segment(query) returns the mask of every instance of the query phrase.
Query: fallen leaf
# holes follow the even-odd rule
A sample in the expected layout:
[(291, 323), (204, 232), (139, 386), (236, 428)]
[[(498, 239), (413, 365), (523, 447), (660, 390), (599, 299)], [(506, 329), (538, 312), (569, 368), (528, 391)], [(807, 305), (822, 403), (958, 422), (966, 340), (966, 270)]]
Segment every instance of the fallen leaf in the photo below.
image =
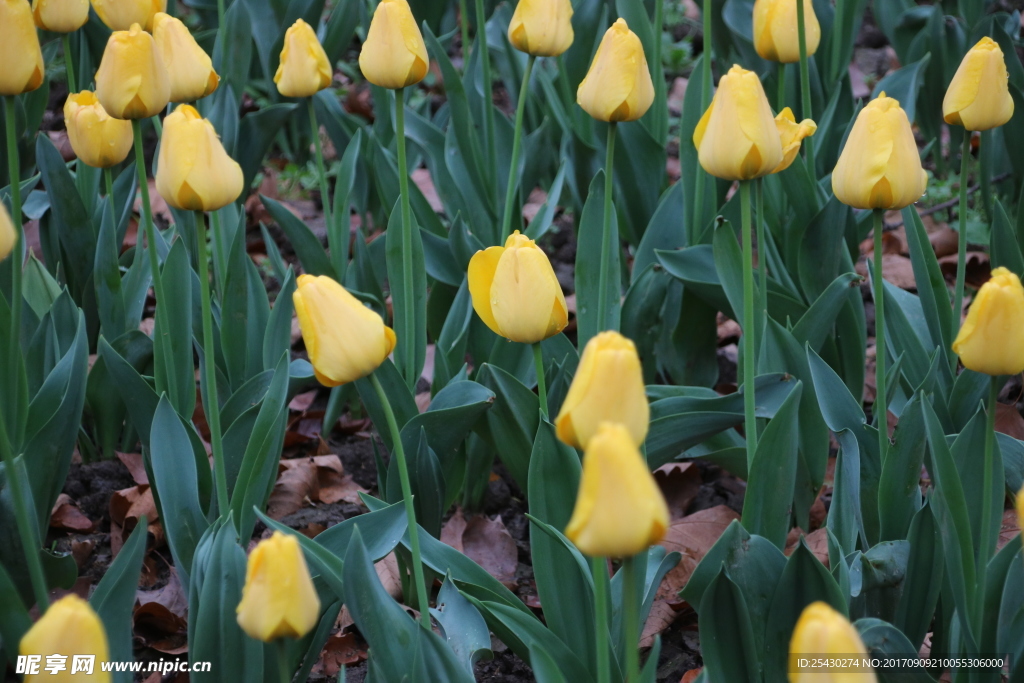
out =
[[(911, 260), (904, 256), (894, 253), (883, 253), (882, 263), (883, 273), (883, 278), (890, 283), (905, 290), (917, 290)], [(866, 278), (870, 267), (868, 260), (862, 259), (856, 264), (856, 272)]]
[(397, 600), (401, 600), (402, 596), (402, 588), (401, 575), (395, 553), (393, 551), (375, 564), (375, 570), (382, 585), (391, 597)]
[(518, 552), (515, 542), (499, 516), (491, 519), (484, 515), (473, 515), (467, 521), (459, 507), (455, 512), (442, 529), (441, 540), (462, 552), (476, 562), (495, 578), (511, 589), (516, 586), (516, 571), (518, 567)]
[(128, 453), (116, 452), (116, 456), (125, 466), (128, 470), (136, 484), (141, 485), (149, 485), (148, 475), (146, 472), (141, 453)]
[(789, 533), (784, 553), (787, 557), (795, 550), (801, 538), (804, 539), (809, 549), (826, 568), (829, 568), (828, 545), (828, 532), (826, 528), (818, 529), (806, 535), (802, 529), (794, 528)]
[(167, 583), (163, 588), (151, 591), (137, 591), (136, 598), (137, 606), (133, 613), (133, 633), (151, 648), (167, 654), (180, 654), (187, 651), (187, 617), (188, 599), (173, 567)]
[(1019, 526), (1019, 521), (1016, 510), (1005, 510), (1003, 516), (1000, 531), (997, 541), (996, 547), (997, 551), (1022, 532)]
[[(965, 266), (965, 281), (971, 287), (977, 289), (990, 278), (990, 262), (988, 253), (975, 251), (968, 251)], [(955, 253), (938, 259), (943, 276), (950, 281), (955, 280), (958, 264), (958, 257)]]
[(71, 553), (76, 562), (80, 570), (85, 564), (85, 563), (95, 546), (95, 541), (88, 539), (81, 540), (71, 540)]
[(668, 505), (671, 519), (682, 518), (690, 505), (699, 493), (702, 481), (698, 467), (692, 461), (683, 463), (669, 463), (658, 468), (654, 473), (655, 478)]
[(78, 507), (76, 503), (66, 493), (61, 493), (56, 500), (51, 513), (50, 524), (51, 528), (67, 530), (67, 531), (88, 532), (94, 528), (94, 522), (87, 517)]
[(295, 396), (288, 405), (289, 410), (302, 413), (308, 410), (317, 397), (318, 391), (316, 390), (312, 390)]
[(1014, 405), (998, 403), (996, 407), (995, 424), (995, 431), (1006, 434), (1020, 440), (1024, 439), (1024, 418)]
[(321, 503), (330, 504), (342, 501), (356, 504), (360, 503), (359, 493), (368, 493), (368, 491), (356, 483), (351, 475), (345, 473), (340, 458), (333, 454), (313, 456), (313, 461), (316, 466), (318, 485), (318, 499)]
[(420, 167), (416, 169), (410, 174), (413, 181), (424, 196), (431, 208), (437, 213), (444, 213), (444, 206), (437, 192), (430, 173), (428, 169)]
[(134, 530), (139, 520), (145, 515), (148, 526), (148, 531), (154, 535), (154, 548), (163, 545), (164, 536), (151, 490), (148, 485), (137, 485), (132, 487), (114, 492), (111, 496), (108, 508), (111, 520), (110, 538), (112, 555), (116, 557), (126, 537)]
[(367, 657), (367, 650), (365, 646), (361, 645), (355, 633), (335, 633), (327, 641), (318, 661), (313, 668), (313, 673), (321, 675), (331, 680), (335, 679), (343, 666), (351, 666), (364, 661)]
[(679, 683), (691, 683), (697, 679), (703, 671), (703, 667), (701, 667), (696, 669), (692, 669), (686, 672), (681, 679)]
[(279, 468), (279, 475), (272, 490), (267, 506), (267, 515), (276, 520), (280, 519), (299, 510), (307, 499), (316, 499), (318, 487), (317, 468), (312, 458), (296, 458), (298, 459), (281, 460)]

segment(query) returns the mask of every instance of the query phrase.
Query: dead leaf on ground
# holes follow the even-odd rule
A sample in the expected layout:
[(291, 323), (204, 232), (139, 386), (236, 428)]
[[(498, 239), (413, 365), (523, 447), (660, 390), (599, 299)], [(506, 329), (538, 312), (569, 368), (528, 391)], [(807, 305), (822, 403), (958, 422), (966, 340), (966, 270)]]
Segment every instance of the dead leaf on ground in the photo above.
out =
[(128, 453), (116, 452), (116, 456), (128, 470), (131, 475), (134, 482), (139, 485), (149, 485), (148, 475), (146, 471), (141, 453)]
[(312, 458), (297, 458), (299, 459), (281, 460), (279, 468), (279, 475), (275, 483), (267, 505), (267, 513), (271, 518), (278, 520), (301, 509), (307, 499), (316, 499), (318, 491), (318, 481), (316, 471), (316, 466)]
[(378, 578), (388, 594), (396, 600), (400, 601), (403, 595), (402, 588), (401, 575), (396, 555), (393, 551), (381, 560), (374, 564)]
[(311, 671), (332, 680), (336, 678), (342, 666), (351, 666), (364, 661), (367, 657), (367, 648), (361, 644), (355, 633), (334, 633), (327, 641), (318, 661)]
[(936, 225), (935, 229), (928, 232), (928, 238), (930, 243), (937, 258), (942, 258), (958, 252), (959, 233), (945, 224)]
[(514, 541), (500, 517), (491, 519), (484, 515), (474, 515), (466, 519), (460, 507), (455, 512), (442, 528), (441, 540), (471, 558), (495, 578), (511, 589), (516, 586), (515, 576), (518, 565), (518, 552)]
[(312, 390), (295, 396), (288, 405), (289, 410), (302, 413), (308, 410), (317, 397), (318, 390)]
[(655, 478), (669, 507), (670, 518), (675, 519), (682, 518), (690, 505), (699, 493), (702, 481), (698, 467), (692, 461), (682, 463), (669, 463), (658, 468), (654, 473)]
[(110, 542), (112, 555), (116, 557), (124, 541), (132, 532), (141, 518), (145, 515), (149, 533), (154, 534), (154, 548), (163, 544), (164, 536), (151, 490), (148, 485), (137, 485), (132, 487), (114, 492), (111, 496), (108, 508), (111, 520)]
[(534, 188), (530, 193), (527, 202), (523, 207), (522, 212), (522, 216), (527, 225), (531, 223), (539, 212), (542, 206), (546, 203), (548, 196), (546, 192), (539, 188)]
[(136, 596), (137, 605), (133, 614), (133, 632), (150, 647), (166, 654), (179, 654), (187, 652), (187, 618), (188, 598), (178, 579), (177, 574), (172, 568), (167, 584), (161, 588), (151, 591), (137, 591)]
[(414, 170), (411, 175), (413, 181), (424, 196), (431, 208), (437, 213), (443, 213), (444, 209), (444, 205), (439, 197), (430, 173), (428, 169), (420, 167)]
[(998, 403), (996, 408), (995, 431), (1006, 434), (1020, 440), (1024, 440), (1024, 420), (1015, 406), (1001, 403)]
[(703, 671), (703, 667), (701, 667), (696, 669), (692, 669), (686, 672), (681, 679), (679, 683), (691, 683), (699, 677)]
[(829, 568), (828, 545), (828, 532), (826, 528), (818, 529), (806, 535), (802, 529), (794, 528), (788, 533), (786, 547), (784, 553), (787, 557), (793, 553), (802, 537), (805, 541), (809, 549), (826, 568)]
[(330, 504), (342, 501), (356, 504), (360, 503), (359, 493), (368, 493), (368, 491), (356, 483), (350, 474), (345, 473), (339, 456), (332, 454), (314, 456), (313, 460), (316, 465), (319, 492), (317, 497), (321, 503)]
[(1021, 532), (1019, 525), (1019, 521), (1016, 510), (1005, 510), (1003, 516), (1000, 531), (997, 541), (997, 551), (1005, 545)]
[[(883, 278), (890, 283), (905, 290), (917, 290), (911, 261), (908, 257), (894, 253), (884, 253), (882, 258)], [(868, 275), (868, 270), (871, 266), (867, 260), (862, 259), (857, 263), (855, 271), (866, 279)]]
[(90, 532), (94, 527), (94, 522), (83, 513), (69, 495), (61, 493), (56, 500), (51, 513), (50, 524), (51, 528), (80, 532)]
[[(966, 284), (975, 289), (980, 288), (990, 277), (990, 262), (988, 253), (968, 250), (965, 267), (965, 278)], [(943, 276), (950, 281), (954, 280), (956, 276), (958, 255), (953, 254), (938, 259)]]

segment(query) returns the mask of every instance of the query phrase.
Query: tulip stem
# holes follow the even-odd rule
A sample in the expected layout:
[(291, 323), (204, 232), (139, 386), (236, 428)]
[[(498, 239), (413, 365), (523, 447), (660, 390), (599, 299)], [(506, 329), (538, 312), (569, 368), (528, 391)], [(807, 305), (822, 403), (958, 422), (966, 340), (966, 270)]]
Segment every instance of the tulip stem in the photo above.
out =
[(537, 378), (538, 393), (540, 409), (543, 416), (547, 419), (548, 413), (548, 405), (546, 385), (546, 380), (544, 371), (543, 356), (540, 342), (532, 344), (535, 367)]
[(777, 75), (778, 85), (776, 109), (776, 115), (785, 107), (786, 85), (786, 69), (787, 65), (783, 63), (779, 63), (777, 66)]
[[(991, 532), (993, 524), (993, 510), (992, 489), (995, 465), (994, 460), (995, 421), (998, 390), (1002, 387), (998, 377), (994, 376), (990, 378), (987, 405), (987, 424), (984, 444), (983, 465), (982, 503), (978, 559), (977, 562), (975, 598), (975, 625), (977, 633), (981, 633), (984, 610), (987, 572), (987, 566), (993, 552), (993, 536)], [(1000, 494), (1000, 508), (1002, 498)]]
[(742, 328), (743, 360), (742, 367), (746, 446), (748, 472), (752, 466), (757, 446), (757, 426), (755, 414), (755, 303), (750, 193), (751, 180), (740, 182), (740, 197), (742, 225), (742, 245), (744, 262), (743, 275), (743, 321)]
[[(329, 186), (324, 161), (313, 97), (307, 97), (307, 106), (310, 126), (314, 143), (320, 191), (326, 230), (332, 261), (342, 253), (341, 248), (338, 244), (339, 237), (333, 224), (329, 191)], [(340, 276), (341, 269), (335, 263), (335, 269)]]
[(8, 428), (15, 440), (11, 441), (12, 450), (15, 446), (18, 432), (18, 404), (17, 397), (22, 309), (22, 270), (24, 262), (24, 232), (22, 222), (20, 175), (20, 163), (17, 145), (16, 124), (16, 102), (14, 96), (5, 96), (4, 100), (5, 110), (6, 147), (7, 151), (11, 198), (11, 218), (15, 233), (15, 242), (10, 254), (11, 262), (11, 272), (10, 333), (7, 362), (7, 375), (11, 390), (5, 401), (8, 407), (6, 417), (9, 421)]
[(214, 278), (222, 299), (224, 295), (224, 285), (227, 277), (228, 261), (228, 248), (224, 241), (224, 237), (220, 217), (219, 210), (210, 211), (212, 220), (211, 222), (216, 255), (215, 262), (216, 270)]
[[(960, 328), (965, 284), (967, 240), (968, 186), (968, 165), (971, 154), (971, 131), (965, 130), (962, 144), (958, 213), (958, 254), (953, 306), (953, 326), (951, 338), (955, 338)], [(951, 364), (955, 374), (957, 359), (956, 354), (951, 354)]]
[(872, 282), (875, 311), (876, 367), (876, 394), (874, 411), (877, 420), (880, 460), (884, 463), (888, 447), (887, 408), (886, 361), (884, 307), (884, 290), (882, 260), (882, 241), (884, 221), (884, 209), (873, 210), (874, 226), (873, 231), (874, 242)]
[(758, 299), (758, 319), (754, 324), (766, 325), (768, 316), (767, 309), (768, 288), (767, 281), (767, 252), (765, 230), (766, 219), (764, 215), (763, 178), (758, 178), (755, 187), (757, 253), (759, 282)]
[(410, 388), (414, 388), (419, 378), (419, 374), (416, 361), (416, 308), (414, 302), (414, 290), (412, 222), (406, 151), (404, 103), (405, 97), (405, 88), (395, 90), (395, 112), (398, 172), (400, 189), (400, 200), (402, 224), (401, 241), (402, 247), (402, 284), (404, 295), (401, 306), (395, 305), (395, 318), (401, 317), (404, 329), (397, 330), (399, 343), (403, 348), (405, 379)]
[(513, 204), (518, 182), (518, 176), (519, 158), (521, 153), (522, 133), (524, 122), (525, 106), (529, 91), (529, 82), (536, 59), (535, 55), (529, 55), (525, 69), (517, 106), (511, 162), (505, 198), (499, 245), (503, 245), (511, 233), (511, 220)]
[(62, 33), (62, 41), (69, 94), (77, 93), (76, 77), (73, 64), (73, 60), (69, 33)]
[(422, 565), (419, 538), (419, 528), (417, 522), (404, 448), (399, 427), (387, 395), (374, 372), (368, 376), (377, 394), (384, 412), (393, 443), (393, 455), (397, 462), (405, 510), (406, 511), (412, 558), (412, 567), (420, 614), (420, 621), (423, 627), (430, 630), (431, 626), (428, 597)]
[(463, 68), (464, 73), (469, 62), (469, 50), (470, 46), (469, 29), (469, 19), (466, 0), (459, 0), (459, 11), (462, 46)]
[(204, 213), (196, 210), (197, 250), (202, 307), (203, 351), (206, 380), (206, 394), (204, 402), (204, 410), (210, 430), (211, 442), (214, 464), (216, 489), (219, 513), (222, 517), (227, 514), (230, 506), (226, 476), (226, 468), (224, 459), (217, 383), (212, 310), (208, 263), (206, 252), (207, 238)]
[[(113, 186), (112, 173), (109, 167), (103, 169), (106, 197), (112, 201), (114, 197)], [(114, 208), (113, 203), (111, 205), (112, 212)]]
[[(705, 112), (710, 105), (712, 88), (712, 73), (711, 64), (713, 55), (711, 9), (711, 0), (704, 0), (702, 10), (702, 37), (703, 41), (701, 95), (701, 113)], [(691, 233), (688, 237), (688, 244), (695, 245), (703, 228), (702, 222), (704, 209), (705, 187), (707, 175), (699, 165), (695, 172), (694, 210), (691, 228)], [(693, 144), (691, 140), (687, 140), (685, 144)], [(680, 138), (680, 149), (684, 143)]]
[(631, 556), (624, 559), (622, 564), (623, 578), (622, 585), (626, 665), (627, 676), (626, 683), (639, 683), (640, 679), (639, 652), (639, 615), (640, 609), (638, 604), (635, 572), (635, 556)]
[(597, 683), (611, 683), (611, 655), (609, 641), (609, 578), (606, 558), (601, 557), (593, 557), (591, 561), (594, 582), (595, 604), (595, 640), (597, 663)]
[(613, 251), (616, 247), (612, 229), (613, 206), (612, 197), (614, 185), (613, 180), (614, 156), (617, 124), (611, 121), (608, 126), (606, 153), (603, 222), (601, 252), (601, 259), (599, 269), (598, 305), (597, 316), (597, 332), (610, 330), (609, 309), (612, 304), (609, 300), (609, 291), (612, 278), (615, 278), (615, 289), (618, 289), (618, 273), (611, 273)]
[[(795, 0), (797, 7), (798, 39), (802, 103), (802, 118), (812, 118), (812, 108), (806, 34), (804, 0)], [(806, 154), (806, 163), (811, 177), (816, 180), (816, 169), (813, 142), (809, 136), (802, 141)]]
[(486, 18), (483, 0), (475, 0), (476, 18), (477, 22), (475, 47), (480, 51), (483, 80), (483, 104), (484, 116), (483, 125), (486, 148), (486, 155), (487, 174), (496, 195), (491, 199), (496, 205), (497, 199), (497, 184), (495, 131), (493, 99), (493, 85), (486, 29)]
[(276, 651), (278, 666), (279, 676), (281, 683), (291, 683), (293, 676), (288, 664), (288, 651), (287, 644), (284, 638), (278, 638), (275, 642), (277, 653)]

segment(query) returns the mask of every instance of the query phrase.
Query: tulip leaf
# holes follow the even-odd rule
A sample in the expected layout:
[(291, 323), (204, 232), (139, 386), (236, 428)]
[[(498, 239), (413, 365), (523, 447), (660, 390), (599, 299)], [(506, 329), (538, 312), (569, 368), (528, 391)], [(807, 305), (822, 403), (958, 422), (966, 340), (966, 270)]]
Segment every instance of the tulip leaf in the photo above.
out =
[(622, 318), (621, 323), (622, 333), (636, 344), (638, 355), (641, 361), (645, 382), (653, 382), (657, 376), (658, 370), (656, 347), (661, 332), (660, 315), (671, 280), (657, 262), (648, 264), (644, 272), (635, 278), (627, 293), (622, 305)]
[(476, 608), (459, 591), (449, 577), (442, 585), (436, 600), (437, 607), (430, 610), (431, 614), (440, 625), (442, 633), (452, 651), (470, 675), (473, 675), (474, 664), (481, 659), (492, 657), (490, 635), (485, 621)]
[(274, 199), (261, 195), (261, 200), (271, 216), (287, 236), (305, 272), (312, 275), (326, 275), (337, 280), (337, 275), (324, 249), (319, 240), (306, 225), (282, 204)]
[(496, 450), (513, 478), (524, 492), (528, 492), (529, 464), (539, 420), (539, 400), (537, 396), (509, 373), (494, 365), (484, 364), (478, 372), (477, 379), (484, 386), (495, 393), (494, 405), (486, 412), (486, 431), (484, 435)]
[[(432, 535), (438, 538), (441, 528), (441, 521), (444, 514), (442, 495), (445, 490), (445, 479), (435, 452), (428, 444), (425, 428), (421, 427), (404, 434), (402, 439), (406, 457), (417, 520)], [(388, 469), (386, 496), (389, 502), (395, 503), (403, 499), (398, 470), (398, 459), (392, 454)]]
[(473, 314), (472, 300), (468, 287), (468, 279), (464, 277), (446, 316), (439, 335), (435, 341), (434, 374), (433, 387), (435, 391), (440, 387), (446, 386), (451, 380), (454, 374), (464, 365), (470, 324)]
[(291, 346), (291, 323), (294, 311), (293, 294), (296, 288), (296, 280), (294, 270), (289, 266), (268, 318), (262, 345), (263, 371), (272, 370), (277, 361)]
[[(913, 645), (904, 634), (892, 625), (880, 619), (864, 618), (856, 621), (853, 626), (858, 630), (865, 647), (872, 656), (897, 656), (914, 652)], [(875, 674), (881, 683), (933, 683), (934, 679), (921, 666), (912, 668), (888, 670), (884, 668), (876, 669)]]
[[(0, 638), (5, 643), (13, 644), (20, 643), (22, 636), (32, 626), (32, 622), (15, 585), (4, 566), (0, 562)], [(17, 652), (15, 648), (4, 648), (0, 653), (0, 666), (14, 665)]]
[[(146, 549), (148, 526), (145, 516), (143, 516), (97, 585), (89, 600), (93, 608), (102, 620), (107, 635), (111, 661), (133, 661), (132, 631), (133, 623), (132, 619), (140, 573)], [(114, 672), (114, 679), (120, 683), (129, 683), (133, 680), (130, 672)]]
[(827, 528), (834, 537), (842, 552), (840, 558), (855, 551), (859, 539), (866, 545), (866, 537), (861, 509), (861, 478), (860, 445), (853, 433), (849, 430), (843, 430), (835, 434), (839, 445), (839, 451), (836, 456), (833, 497), (827, 520)]
[[(993, 445), (993, 467), (991, 487), (988, 493), (984, 493), (984, 478), (981, 457), (984, 452), (987, 427), (987, 410), (980, 405), (974, 416), (957, 436), (950, 446), (950, 451), (957, 468), (959, 477), (967, 503), (967, 511), (970, 521), (975, 555), (979, 552), (982, 535), (988, 535), (988, 548), (995, 548), (1001, 525), (1001, 518), (1003, 511), (1004, 487), (1004, 470), (998, 440)], [(981, 529), (982, 510), (985, 500), (989, 501), (991, 527), (985, 531)], [(984, 565), (979, 565), (980, 572)]]
[(760, 659), (745, 598), (740, 587), (729, 577), (724, 564), (704, 592), (701, 602), (700, 637), (705, 669), (710, 680), (714, 682), (758, 683), (761, 679)]
[[(578, 348), (583, 349), (589, 339), (605, 329), (618, 329), (621, 300), (621, 285), (618, 217), (613, 203), (610, 227), (608, 277), (606, 282), (602, 282), (600, 277), (602, 254), (605, 194), (605, 177), (603, 169), (595, 175), (591, 183), (579, 225), (578, 247), (576, 259), (575, 280), (577, 302)], [(603, 297), (607, 307), (603, 316), (598, 312), (602, 285), (606, 290)], [(599, 328), (599, 320), (602, 316), (604, 320), (604, 328)]]
[(880, 540), (895, 540), (905, 538), (913, 519), (922, 506), (922, 495), (920, 487), (920, 471), (924, 460), (925, 446), (925, 435), (920, 395), (915, 395), (904, 408), (894, 434), (894, 441), (883, 464), (879, 485)]
[[(255, 266), (246, 251), (244, 225), (235, 230), (234, 236), (227, 258), (227, 271), (223, 286), (220, 322), (220, 340), (226, 371), (232, 388), (240, 387), (247, 380), (264, 369), (263, 341), (267, 332), (270, 313), (266, 290)], [(271, 362), (276, 364), (281, 353)], [(239, 218), (244, 222), (244, 215)]]
[[(396, 421), (400, 429), (419, 413), (414, 397), (391, 359), (387, 359), (373, 372), (384, 389), (395, 415)], [(385, 415), (378, 396), (367, 378), (362, 378), (355, 382), (361, 400), (368, 413), (376, 425), (387, 425)], [(379, 436), (389, 451), (393, 449), (392, 435), (388, 429), (378, 430)]]
[(113, 203), (113, 198), (107, 198), (104, 202), (97, 241), (94, 265), (94, 284), (96, 293), (97, 311), (103, 333), (111, 338), (115, 338), (128, 329), (126, 320), (125, 303), (122, 291), (122, 279), (118, 263), (120, 245), (117, 238), (114, 214), (117, 210)]
[(557, 664), (541, 643), (535, 643), (529, 650), (529, 661), (531, 669), (537, 683), (568, 683), (567, 680), (559, 669)]
[(889, 73), (875, 84), (871, 96), (873, 100), (883, 92), (889, 97), (897, 100), (911, 122), (915, 120), (916, 104), (918, 93), (925, 84), (925, 75), (932, 53), (927, 53), (920, 59)]
[(1012, 556), (1006, 575), (999, 608), (995, 647), (1004, 652), (1013, 653), (1015, 663), (1024, 653), (1024, 604), (1024, 596), (1019, 588), (1024, 582), (1024, 553), (1018, 548), (1016, 553)]
[(641, 123), (626, 123), (617, 126), (616, 151), (614, 162), (615, 178), (619, 187), (616, 204), (621, 207), (623, 219), (620, 228), (621, 236), (635, 246), (639, 243), (658, 206), (660, 193), (665, 183), (666, 151), (664, 143), (656, 140), (646, 125), (646, 116)]
[[(397, 340), (394, 352), (395, 365), (410, 387), (414, 387), (420, 375), (425, 361), (427, 340), (426, 307), (426, 294), (427, 286), (423, 241), (415, 219), (411, 217), (411, 225), (403, 226), (402, 212), (396, 204), (392, 211), (385, 237), (385, 244), (389, 287), (394, 309), (393, 325)], [(410, 261), (410, 271), (406, 272), (406, 258)]]
[[(946, 350), (947, 357), (952, 359), (952, 313), (947, 288), (932, 246), (919, 214), (912, 205), (902, 212), (918, 295), (932, 341)], [(994, 231), (992, 254), (994, 265), (997, 258), (996, 238)], [(1011, 244), (1020, 258), (1015, 239), (1010, 235)], [(994, 224), (999, 225), (998, 209)], [(1020, 272), (1024, 272), (1023, 264)]]
[(159, 304), (154, 329), (154, 360), (156, 387), (157, 393), (166, 392), (171, 404), (179, 415), (189, 419), (194, 411), (196, 399), (193, 358), (191, 266), (183, 242), (176, 240), (162, 266), (162, 276), (166, 289), (175, 293)]
[(236, 160), (242, 168), (244, 176), (243, 187), (251, 187), (255, 175), (262, 167), (263, 160), (284, 123), (290, 118), (297, 105), (292, 103), (286, 104), (274, 104), (260, 109), (241, 118), (238, 130), (238, 139), (246, 144), (239, 145), (236, 154)]
[(943, 583), (943, 549), (932, 508), (926, 504), (913, 517), (907, 535), (911, 550), (907, 566), (903, 589), (899, 597), (893, 623), (918, 649), (929, 631)]
[(635, 283), (649, 265), (658, 262), (657, 250), (669, 251), (686, 247), (686, 236), (679, 231), (679, 216), (684, 215), (685, 207), (682, 183), (676, 183), (664, 191), (637, 248), (631, 273), (632, 281)]

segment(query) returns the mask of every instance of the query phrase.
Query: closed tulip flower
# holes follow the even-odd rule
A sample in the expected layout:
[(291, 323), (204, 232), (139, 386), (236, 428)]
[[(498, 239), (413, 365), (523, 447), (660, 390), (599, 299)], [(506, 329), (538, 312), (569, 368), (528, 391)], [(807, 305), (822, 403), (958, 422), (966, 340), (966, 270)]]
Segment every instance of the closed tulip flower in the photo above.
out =
[(98, 100), (93, 92), (87, 90), (68, 96), (64, 106), (64, 115), (69, 141), (77, 157), (86, 164), (98, 168), (107, 168), (120, 163), (126, 158), (132, 147), (133, 141), (133, 133), (131, 123), (125, 120), (115, 119), (108, 114)]
[(943, 102), (943, 118), (947, 124), (962, 126), (971, 131), (982, 131), (1001, 126), (1009, 121), (1014, 111), (1014, 102), (1008, 90), (1008, 74), (1003, 53), (998, 44), (990, 38), (984, 37), (966, 54), (958, 68), (946, 92)]
[(0, 66), (0, 95), (7, 96), (18, 95), (35, 90), (42, 84), (45, 73), (45, 67), (31, 8), (26, 0), (0, 0)]
[(577, 370), (555, 422), (558, 437), (564, 442), (576, 448), (585, 448), (601, 423), (611, 421), (622, 423), (629, 432), (633, 442), (638, 446), (644, 441), (648, 430), (649, 414), (641, 363), (633, 342), (615, 331), (605, 331), (591, 338), (585, 347)]
[(799, 152), (803, 139), (812, 136), (816, 131), (816, 124), (813, 120), (807, 119), (797, 123), (794, 115), (790, 108), (786, 107), (776, 116), (775, 120), (783, 152), (783, 159), (780, 163), (771, 173), (778, 173), (788, 168), (796, 158)]
[(364, 77), (373, 84), (390, 89), (398, 89), (417, 83), (423, 79), (428, 69), (429, 59), (420, 31), (407, 0), (382, 0), (377, 6), (359, 56), (359, 65)]
[(113, 31), (125, 31), (130, 29), (133, 24), (138, 24), (148, 30), (153, 26), (153, 19), (157, 13), (166, 11), (166, 0), (91, 0), (92, 6), (101, 20)]
[(394, 349), (396, 342), (395, 332), (383, 322), (381, 316), (364, 305), (337, 282), (326, 276), (304, 275), (298, 277), (298, 286), (293, 295), (293, 301), (308, 355), (318, 380), (326, 386), (338, 386), (367, 376), (379, 367)]
[(133, 24), (130, 30), (113, 32), (108, 41), (96, 77), (96, 95), (106, 111), (113, 117), (121, 119), (139, 119), (151, 117), (161, 112), (170, 100), (170, 78), (167, 68), (152, 36), (143, 30), (139, 24)]
[(37, 26), (44, 30), (60, 33), (70, 33), (79, 29), (88, 21), (89, 13), (89, 0), (32, 0), (32, 12)]
[(1024, 529), (1024, 488), (1023, 486), (1016, 496), (1015, 503), (1019, 528)]
[(513, 341), (530, 344), (542, 341), (564, 329), (568, 321), (568, 309), (560, 286), (547, 256), (532, 240), (516, 231), (508, 239), (503, 247), (497, 246), (476, 252), (468, 265), (468, 281), (474, 309), (485, 324), (497, 334)]
[(213, 211), (232, 203), (240, 196), (243, 188), (243, 174), (239, 165), (227, 154), (211, 122), (203, 118), (195, 108), (189, 105), (180, 105), (164, 121), (155, 182), (157, 191), (169, 205), (179, 209), (201, 211)]
[(1024, 369), (1024, 290), (1017, 275), (1002, 266), (993, 270), (990, 278), (981, 288), (975, 297), (965, 321), (952, 345), (953, 351), (959, 355), (964, 367), (974, 371), (994, 376), (1020, 374)]
[(161, 12), (155, 15), (153, 22), (153, 37), (169, 73), (170, 81), (170, 102), (191, 102), (202, 98), (212, 93), (217, 89), (220, 79), (213, 67), (210, 56), (199, 46), (186, 26), (178, 19)]
[(588, 442), (583, 459), (581, 479), (574, 510), (564, 534), (585, 554), (594, 557), (626, 557), (634, 555), (663, 539), (669, 523), (668, 508), (663, 496), (636, 445), (633, 436), (625, 426), (619, 423), (605, 422), (600, 425), (596, 433)]
[(654, 100), (654, 88), (641, 41), (629, 28), (624, 19), (619, 18), (605, 33), (586, 76), (577, 89), (577, 103), (594, 119), (607, 122), (624, 122), (639, 119), (647, 112)]
[(884, 92), (860, 111), (832, 175), (833, 192), (840, 201), (852, 207), (862, 209), (901, 209), (917, 201), (926, 192), (927, 176), (921, 165), (920, 156), (908, 118), (896, 100), (885, 96)]
[(287, 97), (309, 97), (328, 87), (332, 83), (333, 72), (327, 56), (311, 26), (302, 19), (298, 19), (286, 32), (278, 68), (273, 79), (280, 94)]
[[(755, 48), (760, 57), (767, 60), (782, 63), (794, 63), (799, 61), (798, 13), (795, 0), (755, 0), (753, 15), (753, 34)], [(811, 0), (804, 0), (805, 37), (807, 56), (813, 55), (819, 45), (821, 33)]]
[(726, 180), (751, 180), (774, 172), (784, 161), (783, 148), (778, 127), (760, 81), (755, 73), (734, 65), (726, 75), (722, 77), (711, 104), (698, 123), (693, 134), (693, 142), (698, 151), (701, 166), (710, 174)]
[(795, 626), (790, 642), (789, 654), (791, 663), (788, 679), (790, 683), (873, 683), (878, 680), (873, 672), (824, 671), (818, 667), (812, 671), (800, 671), (794, 662), (802, 655), (811, 655), (816, 657), (839, 656), (851, 657), (856, 655), (867, 656), (867, 651), (856, 629), (844, 616), (825, 603), (818, 601), (807, 606), (801, 614)]
[(19, 653), (24, 656), (31, 655), (43, 656), (44, 667), (48, 655), (59, 654), (68, 658), (66, 670), (51, 674), (41, 667), (40, 673), (25, 675), (24, 683), (71, 683), (79, 681), (88, 681), (98, 683), (110, 683), (112, 679), (110, 673), (102, 670), (98, 663), (91, 674), (81, 672), (71, 673), (71, 664), (75, 655), (93, 656), (97, 662), (105, 662), (110, 658), (107, 637), (102, 622), (89, 603), (74, 594), (69, 594), (52, 604), (38, 621), (25, 633), (20, 642)]
[(302, 638), (318, 624), (320, 603), (299, 543), (295, 537), (275, 531), (271, 537), (260, 542), (249, 556), (242, 598), (236, 609), (238, 625), (251, 637), (262, 642), (270, 642), (286, 637), (295, 639)]
[(573, 44), (574, 36), (571, 20), (573, 13), (571, 0), (519, 0), (508, 28), (508, 37), (511, 44), (519, 51), (536, 56), (559, 56)]
[(0, 201), (0, 263), (10, 255), (14, 248), (17, 236), (12, 220), (4, 204)]

